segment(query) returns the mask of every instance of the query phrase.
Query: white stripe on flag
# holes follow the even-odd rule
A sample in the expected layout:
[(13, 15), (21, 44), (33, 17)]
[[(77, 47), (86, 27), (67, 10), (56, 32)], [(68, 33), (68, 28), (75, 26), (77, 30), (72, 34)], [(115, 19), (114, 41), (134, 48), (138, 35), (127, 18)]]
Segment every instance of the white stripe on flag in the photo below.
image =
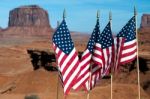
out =
[(56, 49), (56, 53), (57, 55), (59, 51), (60, 51), (58, 47)]
[(101, 44), (97, 43), (94, 45), (98, 47), (101, 48)]

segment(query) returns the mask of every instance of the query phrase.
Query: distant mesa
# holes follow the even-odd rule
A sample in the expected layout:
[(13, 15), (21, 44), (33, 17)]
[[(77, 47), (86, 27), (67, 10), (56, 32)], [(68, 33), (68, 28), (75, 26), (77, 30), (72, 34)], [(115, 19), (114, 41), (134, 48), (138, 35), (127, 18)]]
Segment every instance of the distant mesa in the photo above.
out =
[(15, 26), (18, 27), (28, 27), (32, 26), (39, 27), (50, 27), (48, 15), (47, 11), (46, 11), (38, 6), (36, 5), (30, 5), (26, 6), (22, 6), (18, 8), (16, 8), (10, 11), (9, 16), (9, 21), (8, 26), (11, 27)]
[(51, 26), (50, 23), (49, 17), (48, 16), (48, 12), (42, 8), (37, 5), (29, 5), (25, 6), (21, 6), (10, 11), (9, 15), (9, 19), (8, 26), (7, 28), (1, 31), (0, 36), (1, 37), (19, 37), (23, 38), (30, 37), (38, 37), (49, 38), (51, 37), (54, 30)]
[(142, 18), (141, 19), (141, 26), (139, 27), (144, 28), (150, 28), (150, 14), (143, 14)]
[[(146, 34), (144, 33), (149, 33), (150, 35), (150, 14), (143, 14), (141, 18), (140, 32), (144, 35)], [(149, 36), (148, 35), (148, 37), (149, 37)]]
[[(27, 5), (25, 6), (21, 6), (13, 9), (9, 12), (9, 16), (8, 27), (6, 29), (0, 30), (0, 37), (3, 38), (11, 38), (15, 37), (20, 38), (37, 38), (37, 37), (41, 39), (41, 38), (43, 39), (47, 38), (45, 39), (51, 40), (52, 38), (52, 36), (56, 28), (53, 29), (50, 24), (49, 16), (47, 11), (37, 5)], [(71, 32), (72, 35), (74, 40), (78, 41), (83, 35), (81, 33), (77, 32)], [(87, 39), (89, 35), (87, 37), (83, 36)]]

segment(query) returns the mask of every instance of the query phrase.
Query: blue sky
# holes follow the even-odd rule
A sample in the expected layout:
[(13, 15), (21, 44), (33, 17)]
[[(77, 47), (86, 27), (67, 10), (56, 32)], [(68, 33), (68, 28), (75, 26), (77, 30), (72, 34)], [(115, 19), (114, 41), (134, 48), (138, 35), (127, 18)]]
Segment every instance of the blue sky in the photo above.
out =
[(134, 6), (136, 6), (138, 13), (138, 28), (140, 25), (142, 13), (149, 13), (150, 15), (150, 0), (1, 0), (0, 5), (0, 13), (1, 11), (0, 18), (0, 26), (4, 28), (6, 28), (8, 24), (9, 11), (13, 9), (22, 5), (27, 5), (36, 4), (48, 11), (50, 20), (50, 23), (53, 28), (55, 28), (57, 24), (57, 21), (61, 21), (62, 19), (62, 14), (65, 7), (67, 13), (67, 17), (66, 19), (69, 29), (73, 31), (86, 32), (90, 33), (92, 32), (96, 22), (96, 14), (97, 10), (100, 10), (100, 18), (101, 32), (107, 23), (109, 15), (109, 11), (113, 12), (112, 13), (112, 31), (115, 32), (119, 32), (120, 30), (125, 24), (133, 15), (133, 10)]

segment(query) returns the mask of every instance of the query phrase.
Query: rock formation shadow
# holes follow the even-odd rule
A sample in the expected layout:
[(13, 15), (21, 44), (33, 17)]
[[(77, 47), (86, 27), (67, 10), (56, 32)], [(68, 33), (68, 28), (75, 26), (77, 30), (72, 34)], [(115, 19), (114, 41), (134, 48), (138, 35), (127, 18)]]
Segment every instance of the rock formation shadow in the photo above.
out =
[(144, 90), (148, 90), (150, 87), (150, 81), (146, 81), (148, 82), (144, 82), (143, 87)]
[(139, 57), (139, 66), (140, 72), (141, 72), (145, 74), (148, 70), (149, 72), (149, 70), (148, 66), (147, 61), (149, 61), (141, 57)]
[(27, 50), (27, 51), (30, 56), (32, 65), (33, 65), (33, 69), (36, 70), (40, 68), (43, 68), (48, 71), (57, 71), (57, 69), (56, 65), (52, 64), (55, 63), (56, 60), (55, 57), (54, 53), (49, 53), (45, 51), (33, 50)]
[[(140, 73), (141, 71), (144, 75), (148, 70), (149, 72), (149, 70), (148, 66), (147, 61), (149, 61), (141, 57), (139, 57), (139, 67)], [(135, 59), (134, 61), (129, 64), (125, 64), (130, 66), (127, 67), (129, 67), (129, 71), (131, 71), (136, 68), (137, 62)]]

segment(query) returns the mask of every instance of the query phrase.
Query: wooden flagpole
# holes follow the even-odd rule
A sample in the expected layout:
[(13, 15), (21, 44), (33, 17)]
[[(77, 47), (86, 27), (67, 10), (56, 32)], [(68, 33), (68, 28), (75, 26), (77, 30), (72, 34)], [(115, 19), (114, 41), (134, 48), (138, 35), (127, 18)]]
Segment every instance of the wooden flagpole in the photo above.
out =
[(59, 99), (59, 67), (58, 69), (58, 73), (57, 77), (58, 75), (57, 80), (57, 95), (56, 99)]
[[(65, 20), (66, 16), (66, 10), (64, 8), (63, 15), (63, 20)], [(64, 99), (67, 99), (67, 96), (65, 94)]]
[[(57, 95), (56, 99), (59, 99), (59, 66), (58, 68), (58, 72), (57, 76), (58, 74), (57, 78), (58, 82), (57, 80)], [(66, 12), (64, 8), (63, 15), (63, 21), (66, 17)], [(57, 28), (58, 28), (60, 24), (58, 20), (57, 23)], [(66, 95), (65, 98), (66, 99)], [(58, 62), (57, 63), (58, 65)]]
[(89, 73), (90, 77), (88, 83), (88, 90), (87, 99), (90, 99), (90, 89), (91, 91), (90, 86), (92, 78), (92, 65), (90, 65), (90, 72)]
[(137, 66), (138, 80), (138, 99), (141, 99), (140, 86), (140, 76), (139, 63), (139, 51), (138, 38), (137, 25), (137, 12), (135, 6), (134, 9), (134, 13), (136, 26), (136, 31), (135, 29), (136, 33), (137, 45)]
[[(112, 68), (111, 69), (111, 99), (112, 99), (112, 95), (113, 97), (112, 93), (113, 83), (113, 81)], [(110, 27), (112, 31), (112, 14), (110, 10), (109, 15)]]
[[(57, 66), (58, 67), (57, 78), (57, 95), (56, 99), (59, 99), (59, 67)], [(57, 21), (57, 29), (59, 26), (59, 21)], [(55, 57), (56, 57), (56, 56), (55, 55)], [(57, 63), (58, 65), (58, 62)]]
[(112, 84), (113, 80), (113, 76), (111, 72), (111, 99), (113, 99), (112, 89), (113, 87), (113, 82)]
[(88, 90), (87, 99), (90, 99), (90, 88), (91, 76), (91, 71), (92, 67), (90, 67), (90, 72), (89, 73), (90, 77), (88, 83)]
[[(57, 66), (58, 67), (57, 80), (57, 95), (56, 99), (59, 99), (59, 67)], [(59, 21), (57, 21), (57, 28), (58, 28), (60, 24), (59, 25)], [(56, 56), (55, 55), (55, 57), (56, 57)], [(57, 63), (58, 65), (58, 62)]]

